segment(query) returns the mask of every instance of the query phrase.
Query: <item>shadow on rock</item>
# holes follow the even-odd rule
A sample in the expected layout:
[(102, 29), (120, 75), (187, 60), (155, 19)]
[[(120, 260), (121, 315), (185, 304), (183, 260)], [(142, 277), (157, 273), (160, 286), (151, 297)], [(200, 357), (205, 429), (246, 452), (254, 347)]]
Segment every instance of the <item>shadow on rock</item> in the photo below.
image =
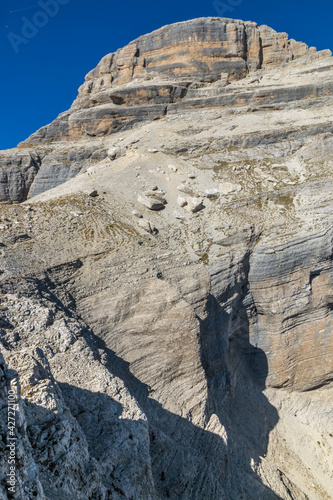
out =
[(230, 499), (258, 500), (276, 500), (281, 498), (262, 483), (256, 471), (267, 451), (269, 435), (279, 420), (278, 413), (263, 393), (268, 372), (267, 358), (264, 352), (250, 343), (250, 321), (257, 315), (246, 282), (247, 271), (243, 283), (241, 280), (231, 287), (226, 289), (220, 297), (209, 296), (207, 303), (207, 317), (201, 324), (200, 346), (202, 363), (207, 377), (209, 395), (206, 407), (206, 421), (215, 413), (226, 429), (228, 437), (228, 451), (229, 455), (227, 481), (227, 489), (230, 493)]
[[(226, 500), (230, 498), (225, 493), (226, 474), (228, 463), (228, 453), (226, 445), (222, 438), (218, 435), (198, 427), (180, 416), (167, 411), (160, 403), (150, 397), (150, 388), (135, 377), (130, 371), (129, 364), (109, 349), (101, 339), (91, 335), (91, 341), (106, 353), (107, 358), (105, 362), (108, 369), (111, 373), (123, 380), (131, 395), (136, 399), (148, 418), (151, 465), (157, 497), (163, 499), (170, 498), (176, 500), (192, 500), (213, 499)], [(77, 417), (85, 433), (90, 431)], [(67, 402), (70, 407), (70, 397)]]

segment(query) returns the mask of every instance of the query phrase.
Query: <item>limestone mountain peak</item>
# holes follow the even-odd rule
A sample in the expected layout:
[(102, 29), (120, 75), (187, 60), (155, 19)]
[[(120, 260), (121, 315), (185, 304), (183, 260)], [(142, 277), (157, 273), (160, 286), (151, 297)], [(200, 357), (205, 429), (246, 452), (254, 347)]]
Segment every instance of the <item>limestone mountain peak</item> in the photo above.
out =
[[(0, 408), (7, 412), (7, 390), (16, 384), (20, 423), (16, 435), (20, 459), (17, 476), (18, 498), (174, 500), (259, 500), (329, 500), (332, 489), (332, 384), (333, 126), (333, 59), (330, 51), (319, 52), (264, 25), (222, 18), (202, 18), (166, 26), (139, 38), (103, 59), (87, 76), (72, 107), (14, 149), (0, 152)], [(0, 462), (1, 481), (7, 474), (7, 461)], [(0, 498), (8, 498), (4, 480), (0, 484)]]

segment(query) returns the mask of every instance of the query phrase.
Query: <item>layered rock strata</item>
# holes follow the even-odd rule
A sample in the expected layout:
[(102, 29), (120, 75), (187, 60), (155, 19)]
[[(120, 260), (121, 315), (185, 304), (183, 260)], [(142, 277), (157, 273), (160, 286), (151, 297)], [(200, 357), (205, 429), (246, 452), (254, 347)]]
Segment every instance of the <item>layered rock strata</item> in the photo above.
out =
[[(18, 498), (126, 499), (239, 500), (330, 500), (332, 488), (333, 421), (332, 390), (333, 365), (332, 318), (332, 187), (333, 143), (332, 58), (328, 51), (320, 53), (266, 27), (225, 19), (200, 19), (163, 28), (104, 58), (88, 77), (71, 109), (14, 150), (0, 153), (3, 174), (2, 202), (26, 201), (20, 204), (2, 204), (0, 227), (0, 282), (1, 412), (6, 411), (6, 391), (13, 377), (19, 387), (21, 424), (19, 428)], [(6, 499), (5, 462), (1, 462), (1, 493)], [(1, 429), (3, 450), (6, 444), (5, 429)]]
[[(330, 57), (330, 51), (316, 52), (315, 48), (308, 48), (305, 44), (288, 39), (287, 33), (278, 33), (266, 26), (258, 27), (255, 23), (219, 18), (208, 18), (195, 20), (164, 27), (150, 34), (142, 36), (117, 52), (104, 57), (95, 69), (88, 74), (70, 110), (60, 115), (54, 122), (38, 131), (20, 146), (29, 156), (41, 155), (42, 159), (40, 172), (35, 168), (23, 175), (16, 152), (9, 152), (0, 158), (0, 166), (6, 169), (1, 181), (0, 200), (22, 201), (28, 196), (33, 196), (76, 175), (85, 161), (96, 160), (100, 153), (88, 150), (76, 157), (78, 151), (72, 151), (65, 147), (55, 153), (52, 143), (62, 141), (76, 141), (83, 137), (101, 137), (137, 126), (141, 123), (161, 119), (168, 114), (178, 113), (188, 109), (220, 106), (237, 108), (245, 104), (254, 109), (273, 105), (285, 107), (291, 102), (312, 98), (329, 96), (332, 92), (332, 84), (330, 80), (291, 83), (268, 82), (264, 85), (254, 85), (262, 80), (262, 73), (272, 68), (293, 67), (298, 63), (302, 66)], [(230, 83), (244, 80), (248, 78), (236, 92)], [(7, 169), (11, 165), (10, 176)]]

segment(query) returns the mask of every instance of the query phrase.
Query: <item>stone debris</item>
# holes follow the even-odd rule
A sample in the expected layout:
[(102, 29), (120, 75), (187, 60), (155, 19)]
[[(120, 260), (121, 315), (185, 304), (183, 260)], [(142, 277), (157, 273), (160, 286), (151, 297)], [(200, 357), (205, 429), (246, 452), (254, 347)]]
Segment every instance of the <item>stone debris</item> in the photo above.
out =
[(93, 198), (100, 196), (98, 195), (98, 191), (96, 190), (92, 190), (94, 191), (89, 192), (89, 196)]
[(150, 233), (154, 232), (153, 231), (153, 227), (150, 222), (146, 219), (143, 218), (138, 221), (138, 226), (139, 226), (146, 231)]
[(108, 151), (107, 153), (108, 157), (111, 161), (113, 161), (119, 157), (120, 157), (121, 153), (121, 148), (117, 147), (111, 147)]
[(139, 211), (135, 210), (133, 210), (132, 213), (133, 216), (138, 218), (142, 218), (143, 217), (141, 213)]
[(197, 190), (191, 184), (187, 184), (183, 183), (177, 186), (177, 190), (182, 193), (183, 193), (192, 197), (199, 197), (199, 194)]
[(186, 199), (187, 203), (185, 207), (186, 210), (192, 213), (195, 213), (203, 209), (204, 208), (203, 199), (194, 197), (187, 197)]
[(183, 208), (184, 207), (188, 204), (187, 199), (183, 197), (178, 197), (177, 200), (178, 205)]
[(178, 170), (178, 169), (175, 165), (171, 164), (169, 164), (168, 167), (169, 169), (175, 172), (179, 171)]
[(167, 201), (164, 196), (165, 193), (162, 191), (147, 191), (142, 194), (138, 195), (138, 201), (146, 207), (151, 210), (157, 211), (163, 209), (167, 203)]
[(222, 195), (227, 195), (233, 193), (238, 192), (242, 190), (242, 186), (238, 184), (234, 184), (229, 182), (225, 182), (225, 183), (219, 185), (219, 193)]
[(212, 189), (206, 189), (204, 192), (204, 196), (210, 199), (212, 199), (216, 198), (220, 196), (220, 192), (219, 190), (215, 188), (210, 188)]

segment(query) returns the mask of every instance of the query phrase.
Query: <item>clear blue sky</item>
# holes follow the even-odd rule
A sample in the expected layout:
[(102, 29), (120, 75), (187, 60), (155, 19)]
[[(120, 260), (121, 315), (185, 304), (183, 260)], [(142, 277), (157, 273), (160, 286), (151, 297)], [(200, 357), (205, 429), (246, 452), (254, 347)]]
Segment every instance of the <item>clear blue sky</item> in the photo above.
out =
[[(170, 23), (206, 16), (221, 16), (254, 21), (260, 24), (266, 24), (278, 31), (285, 31), (293, 38), (321, 49), (328, 48), (333, 49), (332, 30), (333, 0), (221, 0), (227, 7), (224, 12), (215, 8), (213, 0), (170, 0), (161, 3), (145, 0), (124, 0), (120, 1), (100, 0), (1, 0), (0, 11), (0, 55), (1, 59), (0, 88), (2, 117), (0, 129), (0, 150), (14, 147), (40, 127), (50, 122), (61, 112), (69, 108), (76, 96), (78, 87), (83, 83), (85, 74), (93, 68), (105, 54), (112, 52), (141, 35)], [(39, 2), (58, 2), (48, 14), (40, 14), (42, 10)]]

